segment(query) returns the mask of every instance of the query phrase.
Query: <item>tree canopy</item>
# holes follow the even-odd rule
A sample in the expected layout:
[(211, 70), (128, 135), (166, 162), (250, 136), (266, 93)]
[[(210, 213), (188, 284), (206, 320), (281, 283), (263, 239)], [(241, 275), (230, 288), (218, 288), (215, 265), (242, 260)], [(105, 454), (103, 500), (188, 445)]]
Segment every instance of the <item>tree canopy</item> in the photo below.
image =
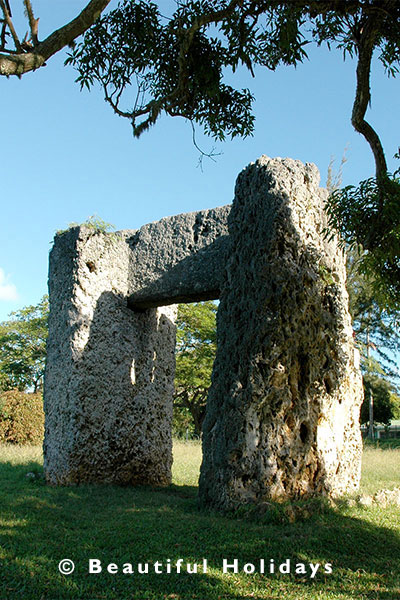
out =
[(353, 249), (349, 249), (347, 256), (347, 288), (349, 295), (349, 305), (355, 337), (355, 341), (361, 353), (361, 366), (365, 392), (364, 401), (361, 408), (361, 422), (365, 423), (370, 421), (369, 403), (373, 401), (373, 420), (382, 423), (388, 423), (396, 416), (399, 403), (398, 388), (400, 375), (394, 358), (400, 347), (400, 332), (398, 316), (395, 311), (382, 310), (375, 297), (374, 288), (370, 280), (366, 279), (359, 270), (358, 265), (360, 258), (359, 254)]
[(178, 308), (177, 325), (176, 365), (174, 404), (174, 419), (175, 429), (178, 424), (190, 429), (191, 421), (194, 427), (193, 434), (200, 436), (205, 415), (207, 394), (211, 381), (211, 376), (216, 350), (216, 319), (217, 307), (214, 302), (208, 301), (207, 302), (188, 304), (180, 304)]
[[(254, 0), (181, 0), (172, 16), (164, 16), (157, 4), (147, 0), (123, 0), (118, 7), (98, 20), (72, 52), (68, 61), (78, 69), (80, 83), (89, 87), (97, 81), (103, 87), (106, 99), (117, 113), (129, 119), (137, 136), (154, 124), (163, 112), (173, 116), (182, 116), (201, 125), (214, 137), (222, 139), (227, 135), (249, 135), (253, 131), (254, 119), (251, 112), (252, 96), (248, 90), (237, 90), (224, 82), (228, 67), (234, 72), (241, 63), (254, 74), (255, 66), (261, 66), (274, 71), (279, 65), (295, 65), (307, 58), (307, 44), (334, 44), (346, 54), (357, 57), (357, 86), (352, 115), (352, 124), (368, 141), (374, 153), (377, 175), (387, 171), (383, 149), (376, 133), (364, 119), (370, 98), (370, 70), (373, 51), (377, 49), (384, 68), (393, 76), (398, 72), (400, 45), (400, 6), (393, 0), (290, 1)], [(132, 105), (123, 108), (123, 92), (132, 85), (136, 87), (136, 94), (128, 93), (134, 100)]]
[[(377, 375), (382, 375), (397, 380), (399, 376), (393, 356), (400, 350), (400, 323), (398, 315), (395, 311), (382, 310), (375, 297), (373, 284), (360, 273), (358, 265), (360, 257), (356, 251), (349, 249), (347, 255), (347, 288), (349, 295), (349, 308), (357, 343), (361, 351), (362, 365), (365, 371), (373, 371)], [(373, 351), (375, 358), (375, 367), (373, 364), (367, 365), (368, 348)]]
[(295, 65), (307, 58), (308, 44), (335, 46), (347, 56), (356, 58), (356, 88), (351, 118), (355, 130), (364, 136), (370, 147), (375, 161), (375, 175), (357, 187), (351, 186), (333, 193), (329, 205), (330, 228), (339, 230), (347, 244), (363, 246), (362, 269), (372, 275), (378, 299), (383, 304), (400, 309), (400, 172), (391, 175), (388, 171), (384, 149), (378, 134), (365, 117), (371, 99), (370, 78), (372, 56), (375, 52), (389, 76), (398, 74), (400, 57), (400, 3), (396, 0), (284, 1), (262, 0), (179, 0), (172, 15), (164, 15), (157, 4), (147, 0), (123, 0), (116, 9), (103, 16), (86, 33), (66, 61), (77, 68), (80, 85), (90, 87), (97, 82), (101, 85), (106, 100), (117, 114), (130, 120), (135, 136), (139, 136), (157, 121), (163, 113), (188, 119), (191, 123), (200, 125), (208, 135), (220, 140), (230, 137), (251, 135), (255, 126), (252, 110), (253, 97), (249, 89), (236, 89), (226, 82), (226, 74), (243, 64), (253, 75), (257, 66), (274, 70), (280, 65)]
[(48, 297), (44, 296), (38, 305), (25, 307), (18, 311), (11, 313), (11, 319), (0, 323), (0, 390), (8, 390), (16, 388), (21, 391), (25, 391), (31, 388), (35, 393), (42, 388), (46, 356), (46, 343), (48, 332), (48, 316), (49, 308)]
[[(398, 394), (398, 386), (400, 374), (393, 356), (400, 351), (400, 325), (398, 313), (392, 309), (382, 308), (376, 297), (376, 287), (370, 277), (366, 279), (364, 271), (360, 267), (364, 254), (360, 248), (346, 247), (346, 271), (347, 275), (346, 286), (349, 296), (349, 310), (351, 315), (355, 342), (360, 352), (361, 362), (361, 369), (363, 374), (364, 396), (360, 417), (361, 423), (368, 423), (371, 437), (373, 437), (374, 421), (388, 424), (392, 418), (397, 418), (400, 407), (400, 398)], [(345, 148), (338, 172), (334, 171), (334, 161), (332, 157), (328, 170), (326, 186), (331, 194), (339, 190), (342, 182), (342, 176), (343, 166), (347, 161)]]
[(400, 170), (389, 174), (383, 144), (377, 132), (365, 117), (371, 100), (370, 79), (372, 57), (377, 56), (388, 76), (398, 75), (400, 60), (400, 2), (393, 0), (177, 0), (171, 13), (164, 15), (165, 5), (147, 0), (122, 0), (115, 9), (100, 16), (111, 0), (91, 0), (77, 17), (41, 42), (38, 38), (38, 20), (34, 17), (32, 0), (24, 0), (31, 38), (21, 42), (12, 23), (10, 0), (0, 0), (3, 16), (0, 40), (0, 74), (20, 74), (42, 66), (49, 57), (84, 33), (83, 40), (74, 46), (66, 62), (78, 70), (78, 83), (90, 89), (96, 82), (103, 89), (105, 100), (119, 116), (127, 118), (132, 125), (134, 135), (138, 137), (156, 123), (162, 114), (183, 117), (216, 139), (251, 135), (254, 129), (253, 96), (249, 89), (237, 89), (227, 82), (227, 77), (242, 64), (253, 76), (259, 67), (274, 70), (281, 65), (296, 65), (306, 59), (309, 45), (334, 47), (356, 60), (356, 87), (351, 117), (355, 130), (364, 136), (374, 156), (375, 174), (358, 186), (349, 186), (332, 194), (329, 203), (329, 230), (338, 229), (347, 245), (363, 247), (361, 269), (372, 277), (379, 304), (400, 310)]
[[(388, 381), (380, 377), (375, 376), (370, 373), (365, 373), (363, 378), (365, 391), (367, 397), (372, 391), (374, 408), (374, 422), (381, 423), (386, 425), (390, 424), (392, 419), (396, 416), (399, 405), (399, 397), (393, 393), (392, 387)], [(369, 411), (368, 402), (364, 401), (361, 407), (360, 420), (362, 424), (369, 423)]]
[[(83, 41), (74, 47), (66, 63), (72, 63), (79, 71), (78, 81), (89, 88), (96, 80), (103, 87), (106, 100), (119, 115), (129, 119), (137, 136), (154, 124), (163, 112), (173, 116), (182, 116), (203, 126), (210, 135), (223, 140), (226, 135), (250, 135), (255, 125), (251, 109), (253, 98), (249, 90), (237, 90), (225, 83), (226, 69), (236, 70), (241, 63), (254, 75), (256, 65), (274, 70), (280, 65), (295, 65), (307, 58), (307, 47), (310, 43), (334, 45), (345, 54), (357, 59), (356, 77), (357, 83), (351, 118), (354, 128), (366, 138), (374, 155), (377, 179), (387, 174), (385, 154), (378, 134), (365, 119), (370, 98), (370, 72), (373, 53), (378, 50), (380, 61), (388, 74), (394, 76), (398, 73), (400, 57), (400, 4), (395, 0), (178, 0), (173, 14), (164, 15), (157, 4), (149, 0), (122, 0), (116, 9), (100, 16), (111, 0), (91, 0), (77, 17), (40, 42), (38, 34), (38, 19), (34, 15), (32, 0), (23, 0), (29, 31), (22, 42), (12, 21), (11, 0), (0, 0), (0, 8), (2, 12), (0, 42), (0, 75), (20, 74), (41, 67), (49, 57), (85, 33)], [(132, 106), (122, 107), (123, 92), (133, 85), (137, 87)]]

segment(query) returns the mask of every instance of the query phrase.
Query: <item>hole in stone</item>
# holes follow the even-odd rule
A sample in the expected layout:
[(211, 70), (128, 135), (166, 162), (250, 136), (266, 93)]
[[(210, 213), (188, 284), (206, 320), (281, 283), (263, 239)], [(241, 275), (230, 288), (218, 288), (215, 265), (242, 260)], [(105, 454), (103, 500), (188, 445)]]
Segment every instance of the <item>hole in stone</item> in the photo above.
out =
[(320, 469), (318, 466), (315, 470), (314, 474), (312, 479), (314, 484), (316, 483), (319, 478), (320, 473)]
[(309, 429), (306, 423), (303, 422), (300, 426), (300, 438), (303, 444), (305, 444), (307, 440), (309, 433)]
[(308, 356), (304, 353), (300, 352), (298, 356), (298, 388), (300, 396), (304, 396), (309, 382), (309, 378), (308, 374), (309, 366)]
[(284, 253), (287, 246), (286, 240), (282, 239), (279, 239), (277, 245), (277, 250), (278, 256), (283, 256)]
[(330, 394), (332, 391), (332, 387), (333, 389), (332, 383), (329, 377), (325, 377), (323, 381), (324, 381), (324, 385), (327, 393)]
[(87, 261), (86, 264), (87, 267), (90, 272), (95, 272), (96, 270), (96, 266), (94, 262), (92, 261)]

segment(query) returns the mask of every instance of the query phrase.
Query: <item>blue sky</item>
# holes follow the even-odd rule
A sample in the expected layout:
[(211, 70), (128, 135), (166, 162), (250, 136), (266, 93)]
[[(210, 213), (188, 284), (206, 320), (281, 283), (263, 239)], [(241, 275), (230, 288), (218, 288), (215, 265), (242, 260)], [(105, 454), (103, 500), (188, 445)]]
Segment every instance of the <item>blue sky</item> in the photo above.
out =
[[(328, 165), (332, 155), (340, 162), (344, 147), (348, 148), (342, 183), (351, 185), (374, 174), (373, 156), (363, 138), (353, 131), (350, 120), (355, 84), (355, 65), (349, 59), (344, 63), (340, 51), (313, 48), (309, 51), (310, 59), (296, 69), (283, 67), (274, 73), (263, 70), (257, 71), (255, 80), (242, 70), (233, 80), (238, 87), (249, 87), (256, 98), (254, 110), (257, 119), (253, 138), (216, 143), (198, 133), (198, 143), (207, 151), (214, 146), (222, 153), (215, 161), (205, 160), (202, 171), (198, 166), (198, 152), (193, 145), (190, 125), (181, 119), (164, 118), (138, 140), (133, 138), (129, 123), (113, 114), (98, 89), (82, 92), (74, 81), (77, 73), (70, 67), (64, 67), (65, 51), (50, 59), (47, 66), (18, 80), (1, 78), (2, 142), (0, 153), (2, 193), (0, 251), (0, 320), (4, 320), (10, 311), (38, 302), (47, 289), (48, 255), (55, 230), (66, 228), (70, 222), (81, 222), (95, 214), (119, 228), (135, 228), (164, 216), (226, 204), (232, 202), (235, 179), (240, 170), (263, 154), (283, 157), (287, 156), (316, 164), (321, 171), (321, 183), (325, 184)], [(376, 60), (372, 76), (372, 105), (367, 117), (380, 135), (385, 147), (390, 170), (399, 166), (392, 157), (399, 145), (399, 105), (400, 80), (388, 79)], [(50, 9), (48, 0), (40, 0), (36, 2), (42, 37), (78, 12), (85, 2), (76, 0), (60, 0)]]

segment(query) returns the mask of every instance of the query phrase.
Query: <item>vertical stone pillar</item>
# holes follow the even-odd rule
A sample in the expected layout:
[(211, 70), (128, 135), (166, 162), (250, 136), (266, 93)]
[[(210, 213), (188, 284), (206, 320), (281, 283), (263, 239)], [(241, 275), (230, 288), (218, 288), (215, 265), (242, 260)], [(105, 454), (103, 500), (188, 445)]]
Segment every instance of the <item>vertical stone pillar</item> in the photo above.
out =
[(46, 479), (51, 484), (71, 484), (85, 482), (110, 482), (122, 484), (166, 484), (170, 483), (172, 457), (171, 432), (175, 337), (174, 307), (146, 310), (138, 314), (127, 308), (131, 274), (128, 238), (133, 232), (117, 234), (104, 234), (87, 227), (76, 227), (56, 236), (50, 259), (49, 283), (50, 307), (47, 367), (45, 375), (44, 402), (46, 420), (44, 448)]
[(239, 175), (233, 205), (228, 222), (230, 241), (230, 252), (222, 288), (217, 322), (218, 346), (203, 432), (203, 461), (200, 480), (200, 500), (202, 504), (230, 510), (241, 503), (306, 497), (316, 494), (338, 494), (356, 489), (360, 478), (361, 440), (359, 425), (359, 412), (362, 399), (362, 383), (354, 348), (345, 281), (345, 260), (336, 240), (326, 241), (323, 235), (326, 219), (324, 211), (326, 191), (318, 189), (319, 175), (315, 166), (288, 159), (273, 159), (263, 156)]

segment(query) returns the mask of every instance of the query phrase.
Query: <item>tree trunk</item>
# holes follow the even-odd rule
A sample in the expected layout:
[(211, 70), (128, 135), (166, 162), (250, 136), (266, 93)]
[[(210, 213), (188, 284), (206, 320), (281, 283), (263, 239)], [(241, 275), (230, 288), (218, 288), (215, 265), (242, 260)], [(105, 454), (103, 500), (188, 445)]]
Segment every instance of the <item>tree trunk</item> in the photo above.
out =
[[(369, 423), (368, 438), (373, 441), (374, 439), (374, 416), (373, 397), (373, 393), (370, 385), (368, 395), (369, 417)], [(367, 340), (366, 338), (367, 346), (367, 354), (368, 366), (370, 359), (370, 342), (369, 327), (367, 330)]]

